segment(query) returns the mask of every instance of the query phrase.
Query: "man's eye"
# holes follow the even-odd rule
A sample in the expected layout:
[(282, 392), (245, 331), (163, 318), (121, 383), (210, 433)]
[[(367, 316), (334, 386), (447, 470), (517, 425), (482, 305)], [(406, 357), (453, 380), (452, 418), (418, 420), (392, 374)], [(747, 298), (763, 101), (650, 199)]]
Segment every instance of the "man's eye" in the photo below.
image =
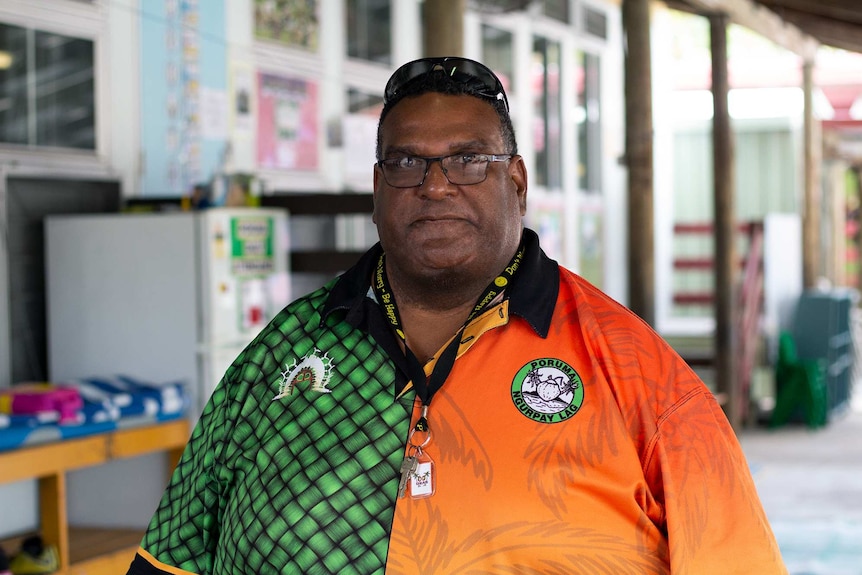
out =
[(419, 164), (419, 159), (412, 157), (405, 157), (397, 159), (393, 162), (394, 167), (401, 169), (409, 169), (417, 167)]
[(480, 154), (461, 154), (454, 157), (454, 163), (458, 164), (469, 165), (483, 162), (484, 155)]

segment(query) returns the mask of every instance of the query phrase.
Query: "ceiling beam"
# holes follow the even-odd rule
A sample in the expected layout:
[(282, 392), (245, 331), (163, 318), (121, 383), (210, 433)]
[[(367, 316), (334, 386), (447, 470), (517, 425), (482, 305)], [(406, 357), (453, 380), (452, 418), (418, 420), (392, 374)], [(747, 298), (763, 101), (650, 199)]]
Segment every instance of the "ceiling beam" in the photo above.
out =
[(853, 22), (862, 25), (862, 14), (858, 0), (818, 0), (814, 2), (810, 0), (757, 0), (762, 4), (773, 10), (780, 16), (784, 16), (783, 11), (786, 9), (811, 15), (833, 19), (847, 23)]
[(801, 28), (824, 44), (835, 47), (857, 52), (862, 52), (862, 31), (859, 24), (853, 24), (848, 21), (822, 17), (806, 12), (786, 8), (781, 10), (781, 17), (787, 22)]
[(794, 25), (783, 20), (774, 12), (750, 0), (684, 0), (690, 5), (704, 15), (715, 14), (726, 14), (733, 23), (746, 27), (779, 45), (799, 55), (806, 61), (814, 61), (819, 43), (815, 38), (803, 32)]

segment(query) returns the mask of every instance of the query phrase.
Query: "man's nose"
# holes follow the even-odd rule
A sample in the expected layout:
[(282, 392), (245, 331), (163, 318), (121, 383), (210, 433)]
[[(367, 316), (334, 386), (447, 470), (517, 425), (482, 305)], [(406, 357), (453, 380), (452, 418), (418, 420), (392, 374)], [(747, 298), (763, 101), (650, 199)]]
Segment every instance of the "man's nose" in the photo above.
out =
[(452, 187), (447, 177), (446, 172), (441, 159), (435, 159), (428, 164), (426, 173), (425, 180), (420, 189), (428, 196), (451, 193)]

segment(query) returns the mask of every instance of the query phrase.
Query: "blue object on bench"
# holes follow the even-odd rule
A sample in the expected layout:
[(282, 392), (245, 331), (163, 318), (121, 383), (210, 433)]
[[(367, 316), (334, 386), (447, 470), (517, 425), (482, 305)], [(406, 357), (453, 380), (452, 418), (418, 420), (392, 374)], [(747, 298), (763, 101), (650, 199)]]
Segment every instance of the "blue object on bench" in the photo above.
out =
[(87, 378), (60, 382), (56, 385), (72, 386), (78, 389), (83, 400), (83, 406), (74, 422), (59, 424), (59, 414), (47, 412), (31, 415), (0, 414), (0, 451), (66, 439), (76, 438), (117, 429), (177, 419), (185, 416), (190, 400), (183, 384), (176, 382), (161, 384), (146, 382), (122, 375), (108, 378)]

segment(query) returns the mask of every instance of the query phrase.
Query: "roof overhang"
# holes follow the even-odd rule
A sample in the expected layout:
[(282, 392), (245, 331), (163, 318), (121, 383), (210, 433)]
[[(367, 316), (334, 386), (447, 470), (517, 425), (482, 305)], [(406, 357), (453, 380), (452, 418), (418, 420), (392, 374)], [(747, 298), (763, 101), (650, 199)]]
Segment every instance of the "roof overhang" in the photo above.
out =
[(820, 44), (818, 40), (795, 25), (783, 19), (776, 13), (753, 0), (666, 0), (665, 4), (671, 8), (706, 16), (723, 14), (727, 16), (731, 22), (746, 27), (786, 49), (799, 55), (803, 60), (813, 62)]

